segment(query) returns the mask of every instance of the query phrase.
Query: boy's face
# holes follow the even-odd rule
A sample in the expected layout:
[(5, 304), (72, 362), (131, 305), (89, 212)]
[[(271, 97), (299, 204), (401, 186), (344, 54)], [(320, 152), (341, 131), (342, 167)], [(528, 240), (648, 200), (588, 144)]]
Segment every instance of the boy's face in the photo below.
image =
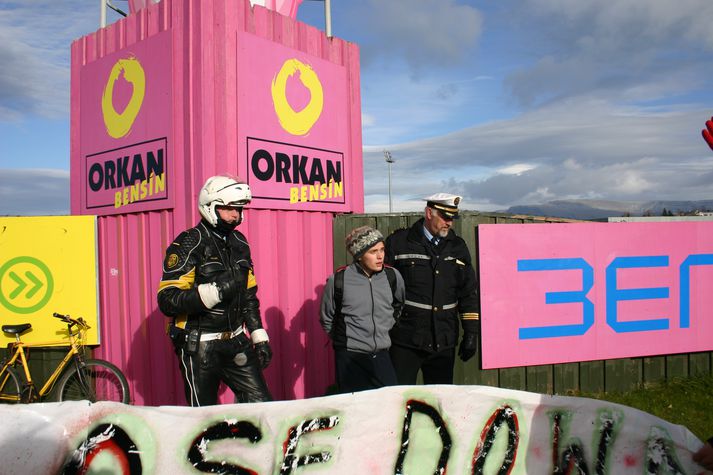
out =
[(379, 272), (383, 269), (384, 261), (385, 247), (383, 242), (379, 242), (364, 253), (359, 259), (363, 269), (369, 273), (370, 275), (374, 273)]

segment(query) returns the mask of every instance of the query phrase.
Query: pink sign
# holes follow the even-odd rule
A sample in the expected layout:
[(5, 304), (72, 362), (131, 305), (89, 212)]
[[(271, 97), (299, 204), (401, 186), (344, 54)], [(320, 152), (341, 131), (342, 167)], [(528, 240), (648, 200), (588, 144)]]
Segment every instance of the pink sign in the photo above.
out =
[(298, 8), (302, 1), (303, 0), (250, 0), (252, 5), (260, 5), (272, 10), (276, 11), (283, 15), (288, 16), (294, 19), (297, 15)]
[(129, 12), (133, 14), (139, 10), (145, 8), (153, 3), (159, 3), (160, 0), (128, 0), (129, 8)]
[(483, 369), (706, 351), (713, 349), (713, 222), (653, 223), (509, 224), (478, 225), (483, 355)]
[(164, 32), (86, 65), (80, 70), (80, 149), (81, 157), (80, 172), (83, 180), (80, 202), (80, 214), (108, 215), (169, 208), (174, 206), (169, 187), (172, 162), (170, 154), (171, 110), (171, 32)]
[(244, 32), (239, 32), (237, 37), (238, 49), (238, 148), (245, 151), (244, 161), (240, 168), (244, 170), (254, 198), (251, 207), (284, 210), (349, 211), (347, 195), (350, 191), (350, 178), (345, 172), (351, 159), (349, 137), (351, 131), (347, 73), (344, 67)]

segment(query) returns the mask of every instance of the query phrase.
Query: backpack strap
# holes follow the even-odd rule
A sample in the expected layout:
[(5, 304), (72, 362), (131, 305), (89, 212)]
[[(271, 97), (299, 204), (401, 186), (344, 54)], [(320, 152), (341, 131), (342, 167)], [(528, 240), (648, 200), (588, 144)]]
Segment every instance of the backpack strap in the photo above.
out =
[(392, 266), (384, 265), (384, 270), (387, 276), (390, 287), (391, 287), (392, 295), (395, 296), (397, 284), (397, 280), (396, 276), (395, 271)]
[(344, 285), (344, 272), (347, 266), (342, 266), (335, 271), (334, 282), (334, 291), (333, 295), (335, 311), (335, 315), (341, 315)]
[(384, 266), (384, 270), (387, 276), (389, 284), (391, 288), (392, 296), (392, 306), (394, 309), (394, 319), (398, 321), (401, 313), (402, 308), (403, 304), (397, 304), (395, 297), (396, 292), (397, 288), (397, 283), (396, 272), (394, 268), (390, 266), (385, 264)]

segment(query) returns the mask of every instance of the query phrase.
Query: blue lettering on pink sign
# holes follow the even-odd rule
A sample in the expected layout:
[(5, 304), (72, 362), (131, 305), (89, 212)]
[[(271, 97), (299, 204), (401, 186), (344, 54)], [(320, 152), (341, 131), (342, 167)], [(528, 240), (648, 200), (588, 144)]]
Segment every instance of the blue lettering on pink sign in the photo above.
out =
[[(518, 259), (517, 264), (518, 272), (577, 270), (582, 271), (581, 290), (552, 292), (545, 292), (545, 304), (582, 303), (582, 323), (573, 324), (525, 327), (519, 328), (519, 340), (550, 338), (584, 335), (594, 325), (595, 317), (594, 304), (587, 296), (594, 284), (594, 274), (592, 266), (584, 258), (552, 258), (548, 259)], [(622, 333), (666, 330), (670, 328), (670, 318), (657, 318), (632, 321), (623, 321), (619, 319), (618, 303), (622, 301), (666, 299), (670, 296), (669, 287), (629, 288), (619, 288), (617, 274), (618, 269), (640, 269), (669, 267), (669, 256), (628, 256), (616, 257), (606, 268), (606, 323), (617, 333)], [(679, 325), (681, 329), (690, 328), (691, 266), (713, 265), (713, 254), (694, 254), (687, 257), (679, 267), (680, 305)]]
[(637, 257), (616, 257), (606, 269), (606, 316), (607, 324), (617, 333), (664, 330), (669, 328), (669, 320), (665, 318), (624, 322), (618, 321), (618, 310), (617, 305), (619, 301), (669, 298), (669, 287), (622, 289), (617, 288), (617, 269), (659, 267), (668, 267), (669, 261), (669, 256), (639, 256)]
[(701, 265), (713, 265), (713, 254), (695, 254), (689, 256), (681, 263), (679, 271), (680, 277), (680, 328), (690, 328), (690, 267)]
[(574, 270), (578, 269), (582, 271), (582, 290), (574, 291), (546, 292), (545, 298), (546, 304), (582, 303), (582, 323), (579, 324), (519, 328), (519, 339), (527, 339), (546, 338), (581, 335), (585, 334), (594, 324), (594, 303), (586, 297), (594, 282), (593, 269), (583, 258), (557, 258), (555, 259), (528, 259), (518, 260), (518, 271), (568, 270)]

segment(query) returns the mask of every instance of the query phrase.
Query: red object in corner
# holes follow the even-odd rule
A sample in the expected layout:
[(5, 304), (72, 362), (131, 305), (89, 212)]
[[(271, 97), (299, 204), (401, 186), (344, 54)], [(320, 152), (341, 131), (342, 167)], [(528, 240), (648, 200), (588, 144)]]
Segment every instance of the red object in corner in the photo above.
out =
[(706, 121), (706, 129), (702, 129), (702, 135), (704, 139), (711, 149), (713, 150), (713, 118), (712, 116), (711, 120)]

